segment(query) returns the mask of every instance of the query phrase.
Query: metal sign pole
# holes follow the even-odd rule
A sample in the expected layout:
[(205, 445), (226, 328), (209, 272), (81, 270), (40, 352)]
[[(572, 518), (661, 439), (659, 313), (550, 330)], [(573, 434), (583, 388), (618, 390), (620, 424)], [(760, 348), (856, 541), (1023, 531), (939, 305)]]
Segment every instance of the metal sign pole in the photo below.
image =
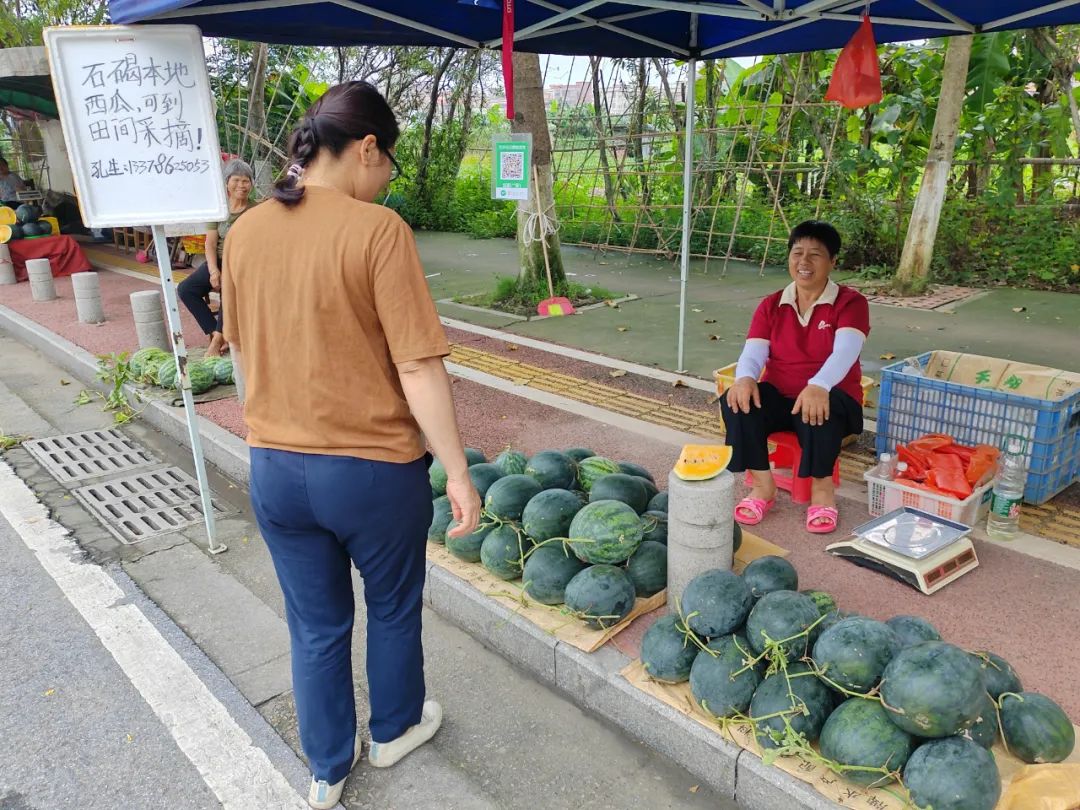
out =
[(200, 494), (210, 553), (217, 554), (227, 550), (227, 546), (215, 542), (215, 520), (198, 425), (198, 416), (194, 409), (194, 403), (187, 366), (188, 358), (184, 341), (169, 249), (163, 225), (153, 225), (152, 231), (174, 355), (178, 369), (178, 383), (183, 399), (186, 419)]
[(692, 201), (694, 149), (694, 112), (696, 69), (696, 59), (692, 57), (687, 62), (687, 85), (685, 109), (683, 191), (682, 234), (680, 264), (680, 287), (678, 329), (678, 340), (676, 372), (685, 373), (684, 356), (686, 304), (691, 244), (692, 218)]

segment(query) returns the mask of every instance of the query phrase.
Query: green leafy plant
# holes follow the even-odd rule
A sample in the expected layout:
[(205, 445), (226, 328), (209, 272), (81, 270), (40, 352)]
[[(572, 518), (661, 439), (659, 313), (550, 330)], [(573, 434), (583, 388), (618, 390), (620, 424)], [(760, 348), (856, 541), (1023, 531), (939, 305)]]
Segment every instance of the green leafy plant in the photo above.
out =
[[(546, 283), (524, 283), (514, 277), (497, 277), (494, 292), (457, 298), (457, 302), (525, 315), (535, 315), (540, 302), (552, 296)], [(614, 299), (619, 295), (604, 288), (593, 286), (589, 287), (573, 282), (568, 282), (554, 285), (555, 296), (567, 297), (575, 306), (584, 306)]]
[(9, 435), (0, 430), (0, 452), (5, 452), (19, 445), (29, 437), (20, 435)]
[(104, 411), (112, 412), (115, 424), (126, 424), (139, 414), (132, 408), (124, 388), (126, 384), (139, 382), (138, 377), (131, 368), (127, 351), (105, 355), (98, 355), (98, 367), (97, 378), (111, 386), (107, 394), (100, 395), (105, 403)]

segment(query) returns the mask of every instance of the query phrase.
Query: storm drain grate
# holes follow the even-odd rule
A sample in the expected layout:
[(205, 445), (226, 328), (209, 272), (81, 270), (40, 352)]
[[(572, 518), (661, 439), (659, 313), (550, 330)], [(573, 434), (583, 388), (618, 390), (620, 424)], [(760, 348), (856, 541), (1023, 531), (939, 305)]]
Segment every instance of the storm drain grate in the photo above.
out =
[(127, 471), (156, 464), (158, 460), (142, 447), (115, 429), (101, 429), (27, 441), (22, 444), (60, 483), (71, 483)]
[[(177, 531), (203, 522), (202, 506), (197, 481), (177, 467), (166, 467), (84, 486), (74, 490), (75, 496), (123, 543), (132, 544), (148, 538)], [(212, 495), (212, 504), (216, 516), (227, 514), (227, 510)]]

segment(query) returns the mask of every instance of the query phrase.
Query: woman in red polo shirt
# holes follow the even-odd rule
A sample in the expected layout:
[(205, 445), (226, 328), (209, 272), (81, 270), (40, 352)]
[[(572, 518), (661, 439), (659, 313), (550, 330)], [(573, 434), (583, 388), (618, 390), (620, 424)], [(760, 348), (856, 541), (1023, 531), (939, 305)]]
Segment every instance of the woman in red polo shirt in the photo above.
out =
[(798, 476), (812, 478), (812, 492), (806, 522), (808, 532), (827, 533), (835, 530), (838, 518), (832, 474), (844, 438), (863, 430), (860, 352), (870, 330), (868, 301), (859, 292), (830, 280), (841, 245), (841, 236), (831, 224), (810, 220), (798, 225), (789, 236), (789, 271), (793, 283), (764, 299), (756, 310), (735, 372), (736, 380), (721, 403), (733, 457), (729, 467), (733, 472), (752, 471), (753, 491), (735, 507), (735, 521), (747, 526), (759, 523), (775, 503), (777, 489), (768, 460), (767, 436), (776, 431), (795, 431), (803, 451)]

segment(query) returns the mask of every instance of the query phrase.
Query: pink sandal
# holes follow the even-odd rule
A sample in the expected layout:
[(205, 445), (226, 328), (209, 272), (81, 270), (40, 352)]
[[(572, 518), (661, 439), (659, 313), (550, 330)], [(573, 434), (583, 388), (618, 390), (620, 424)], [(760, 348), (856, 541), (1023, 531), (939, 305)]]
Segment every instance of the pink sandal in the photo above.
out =
[(838, 519), (838, 511), (835, 507), (823, 506), (810, 506), (807, 511), (806, 527), (807, 531), (817, 534), (826, 534), (831, 533), (836, 530)]
[[(761, 523), (765, 516), (775, 505), (775, 498), (767, 501), (761, 498), (745, 497), (736, 506), (734, 512), (734, 520), (742, 525), (752, 526)], [(745, 510), (749, 515), (740, 515), (740, 510)]]

